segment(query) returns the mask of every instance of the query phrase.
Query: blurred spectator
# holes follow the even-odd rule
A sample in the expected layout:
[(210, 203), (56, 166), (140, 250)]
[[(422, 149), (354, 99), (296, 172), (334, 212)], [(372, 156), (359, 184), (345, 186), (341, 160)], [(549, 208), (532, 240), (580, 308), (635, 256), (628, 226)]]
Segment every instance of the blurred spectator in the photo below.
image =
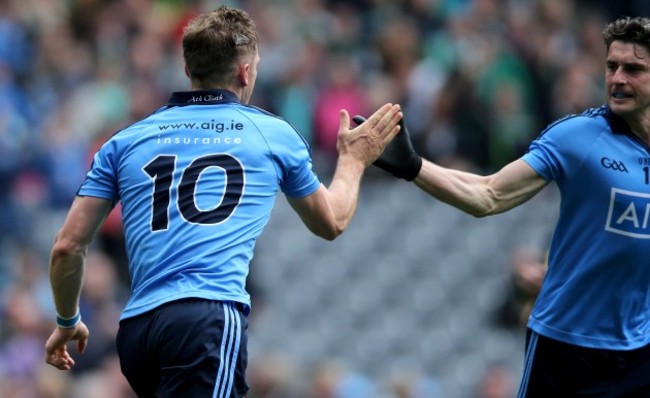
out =
[(378, 389), (372, 380), (360, 373), (350, 370), (343, 364), (333, 360), (324, 360), (316, 368), (312, 376), (311, 386), (309, 388), (307, 396), (314, 398), (376, 398), (378, 394)]
[(80, 310), (84, 321), (93, 332), (90, 338), (84, 355), (77, 357), (74, 372), (82, 373), (95, 371), (104, 366), (106, 358), (116, 355), (115, 338), (123, 305), (127, 298), (127, 291), (119, 283), (117, 265), (110, 257), (98, 251), (89, 251), (86, 260), (86, 267), (85, 282), (80, 303)]
[(87, 372), (80, 376), (71, 388), (70, 398), (137, 398), (120, 371), (119, 358), (114, 354), (110, 354), (102, 358), (101, 365), (91, 372)]
[(339, 120), (338, 113), (340, 109), (347, 109), (351, 115), (361, 114), (366, 115), (368, 109), (363, 88), (360, 81), (361, 71), (350, 56), (334, 56), (327, 60), (324, 70), (328, 77), (316, 98), (314, 106), (314, 139), (316, 148), (324, 153), (333, 157), (336, 153), (336, 146)]
[(486, 167), (488, 163), (488, 155), (486, 149), (488, 145), (487, 139), (490, 135), (491, 126), (484, 117), (488, 114), (487, 104), (482, 103), (475, 90), (469, 76), (460, 70), (454, 69), (450, 73), (444, 86), (439, 90), (444, 94), (439, 96), (433, 104), (433, 108), (430, 114), (430, 122), (419, 141), (417, 150), (430, 155), (442, 164), (449, 166), (461, 164), (463, 169), (477, 169)]
[(416, 370), (408, 370), (395, 377), (392, 383), (393, 389), (395, 393), (395, 398), (436, 398), (441, 397), (440, 392), (440, 388), (437, 381), (430, 377), (422, 374)]
[(477, 386), (476, 398), (512, 398), (516, 394), (515, 381), (512, 373), (506, 366), (499, 364), (489, 364), (480, 379)]
[(3, 338), (4, 342), (0, 349), (0, 396), (12, 397), (14, 393), (16, 397), (34, 397), (37, 393), (34, 381), (37, 377), (37, 373), (43, 362), (43, 349), (41, 340), (45, 329), (43, 323), (43, 316), (34, 297), (29, 290), (13, 289), (9, 291), (5, 309), (5, 318), (9, 327)]
[(251, 388), (247, 394), (247, 398), (301, 398), (297, 386), (296, 376), (297, 371), (293, 362), (285, 356), (277, 354), (260, 356), (254, 359), (249, 363), (248, 374), (247, 378)]
[(497, 312), (497, 323), (504, 327), (519, 330), (525, 330), (529, 316), (542, 284), (547, 268), (546, 260), (545, 256), (536, 250), (529, 247), (521, 247), (513, 253), (511, 258), (510, 281), (503, 302)]

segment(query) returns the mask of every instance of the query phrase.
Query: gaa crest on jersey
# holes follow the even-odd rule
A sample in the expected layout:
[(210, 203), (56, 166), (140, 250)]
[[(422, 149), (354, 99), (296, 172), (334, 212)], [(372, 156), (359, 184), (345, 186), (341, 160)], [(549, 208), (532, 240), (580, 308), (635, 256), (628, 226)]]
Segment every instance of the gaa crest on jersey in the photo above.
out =
[(650, 194), (624, 190), (612, 187), (608, 215), (605, 230), (615, 233), (631, 237), (645, 239), (650, 239)]
[(614, 159), (611, 159), (607, 157), (603, 157), (602, 159), (601, 157), (601, 165), (605, 168), (626, 173), (630, 173), (629, 172), (625, 165), (622, 161), (618, 161)]

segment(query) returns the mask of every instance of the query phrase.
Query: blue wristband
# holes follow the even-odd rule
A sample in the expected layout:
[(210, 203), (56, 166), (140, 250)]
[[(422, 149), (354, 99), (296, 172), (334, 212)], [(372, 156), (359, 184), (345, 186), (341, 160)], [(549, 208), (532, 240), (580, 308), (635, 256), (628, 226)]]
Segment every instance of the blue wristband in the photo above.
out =
[(60, 316), (57, 313), (56, 322), (58, 327), (63, 328), (72, 328), (76, 327), (81, 320), (81, 316), (79, 311), (77, 311), (76, 315), (71, 318), (64, 318)]

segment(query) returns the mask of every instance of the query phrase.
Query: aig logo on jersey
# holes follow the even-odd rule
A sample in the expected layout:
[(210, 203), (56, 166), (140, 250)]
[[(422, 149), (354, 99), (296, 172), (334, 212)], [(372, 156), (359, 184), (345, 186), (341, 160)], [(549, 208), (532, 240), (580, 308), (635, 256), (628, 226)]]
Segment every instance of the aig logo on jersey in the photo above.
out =
[(645, 239), (650, 239), (650, 194), (648, 194), (612, 188), (610, 200), (609, 212), (605, 229), (611, 232), (631, 237)]
[(627, 169), (623, 163), (616, 160), (605, 157), (601, 158), (601, 165), (606, 168), (622, 172), (629, 173)]

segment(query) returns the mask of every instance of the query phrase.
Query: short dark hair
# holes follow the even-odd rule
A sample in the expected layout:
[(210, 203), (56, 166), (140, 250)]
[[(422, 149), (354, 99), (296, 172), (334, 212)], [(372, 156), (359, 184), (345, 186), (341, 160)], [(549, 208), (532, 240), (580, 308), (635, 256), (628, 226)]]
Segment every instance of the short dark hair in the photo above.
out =
[(608, 51), (613, 41), (620, 41), (628, 43), (638, 44), (644, 46), (650, 53), (650, 18), (642, 17), (625, 17), (616, 20), (608, 24), (603, 31), (603, 38)]
[(245, 55), (253, 53), (258, 49), (259, 37), (255, 24), (245, 11), (225, 6), (221, 6), (213, 11), (199, 15), (188, 23), (183, 32), (182, 40), (183, 56), (192, 82), (199, 82), (203, 85), (217, 87), (226, 85), (232, 80), (239, 57)]

